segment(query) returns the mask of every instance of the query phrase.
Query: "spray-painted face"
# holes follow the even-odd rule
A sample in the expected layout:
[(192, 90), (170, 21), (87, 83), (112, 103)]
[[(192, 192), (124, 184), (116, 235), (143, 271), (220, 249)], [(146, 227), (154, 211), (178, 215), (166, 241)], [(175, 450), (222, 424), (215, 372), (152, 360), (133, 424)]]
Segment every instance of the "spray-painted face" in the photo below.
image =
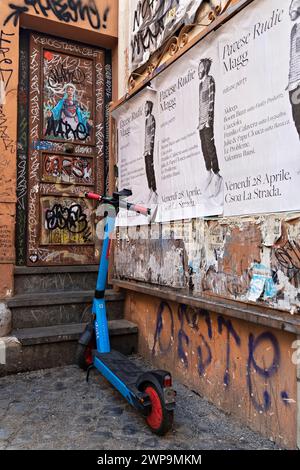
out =
[(290, 17), (292, 21), (293, 21), (297, 20), (300, 15), (300, 0), (292, 0), (290, 7)]

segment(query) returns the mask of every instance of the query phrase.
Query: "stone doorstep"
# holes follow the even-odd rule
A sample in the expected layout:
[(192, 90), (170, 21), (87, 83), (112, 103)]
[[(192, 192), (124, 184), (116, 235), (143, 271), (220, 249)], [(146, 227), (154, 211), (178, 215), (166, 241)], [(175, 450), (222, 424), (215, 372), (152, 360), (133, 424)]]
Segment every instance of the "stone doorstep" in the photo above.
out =
[[(0, 377), (25, 371), (45, 369), (67, 365), (74, 364), (77, 346), (79, 337), (86, 325), (81, 323), (79, 324), (57, 325), (49, 327), (39, 328), (26, 328), (12, 331), (11, 336), (0, 338)], [(128, 321), (122, 319), (109, 321), (109, 330), (112, 349), (119, 351), (125, 355), (129, 355), (137, 351), (138, 329), (136, 325)]]
[[(79, 324), (71, 324), (50, 326), (46, 327), (26, 328), (12, 331), (11, 335), (16, 338), (22, 346), (28, 346), (40, 344), (59, 343), (59, 342), (74, 341), (78, 340), (86, 325), (87, 324), (81, 323)], [(133, 323), (123, 319), (113, 320), (108, 322), (110, 336), (116, 336), (132, 334), (136, 334), (138, 330), (137, 326)], [(1, 339), (5, 341), (5, 337)]]

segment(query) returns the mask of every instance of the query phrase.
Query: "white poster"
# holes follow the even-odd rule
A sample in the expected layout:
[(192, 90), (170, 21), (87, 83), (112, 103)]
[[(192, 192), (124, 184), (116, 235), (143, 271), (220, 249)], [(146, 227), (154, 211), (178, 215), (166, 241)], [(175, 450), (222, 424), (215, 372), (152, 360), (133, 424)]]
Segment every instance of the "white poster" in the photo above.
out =
[(219, 215), (223, 213), (223, 179), (222, 175), (223, 159), (223, 147), (222, 116), (217, 111), (222, 105), (222, 86), (220, 82), (220, 72), (217, 48), (201, 43), (173, 65), (171, 69), (161, 74), (154, 82), (157, 92), (159, 124), (158, 136), (159, 140), (158, 152), (160, 165), (159, 200), (159, 221), (168, 221), (203, 216)]
[[(166, 221), (224, 214), (226, 216), (299, 210), (300, 162), (300, 0), (256, 0), (241, 11), (216, 32), (212, 32), (154, 79), (151, 84), (156, 90), (149, 99), (143, 92), (128, 102), (127, 114), (119, 123), (120, 187), (131, 186), (142, 203), (156, 205), (156, 221)], [(147, 100), (153, 103), (145, 106)]]
[[(157, 159), (157, 111), (156, 92), (147, 88), (134, 97), (114, 112), (113, 116), (116, 118), (118, 131), (118, 156), (119, 190), (128, 189), (132, 190), (132, 196), (126, 199), (126, 201), (141, 205), (153, 209), (152, 219), (154, 219), (158, 201), (157, 182), (159, 179), (159, 163)], [(121, 209), (118, 218), (118, 226), (126, 226), (143, 225), (149, 223), (149, 218), (141, 215)]]
[(300, 147), (299, 143), (300, 125), (300, 0), (259, 0), (247, 7), (217, 33), (218, 38), (223, 96), (224, 143), (225, 215), (235, 215), (285, 211), (299, 209), (300, 167)]

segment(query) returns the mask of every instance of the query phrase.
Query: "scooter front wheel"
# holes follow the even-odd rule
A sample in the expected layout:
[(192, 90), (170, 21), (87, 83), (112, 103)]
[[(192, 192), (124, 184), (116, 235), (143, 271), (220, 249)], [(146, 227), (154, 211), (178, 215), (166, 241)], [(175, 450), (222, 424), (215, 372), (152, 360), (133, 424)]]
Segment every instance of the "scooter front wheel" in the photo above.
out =
[(86, 370), (87, 370), (90, 365), (91, 365), (93, 361), (92, 352), (94, 348), (95, 350), (95, 341), (93, 337), (90, 342), (86, 345), (80, 344), (78, 344), (76, 352), (75, 362), (81, 369)]
[(163, 396), (162, 391), (157, 388), (154, 384), (149, 383), (144, 386), (144, 391), (149, 397), (151, 404), (151, 410), (149, 414), (146, 418), (146, 421), (152, 432), (158, 435), (163, 436), (172, 428), (174, 415), (174, 410), (168, 410), (166, 407)]

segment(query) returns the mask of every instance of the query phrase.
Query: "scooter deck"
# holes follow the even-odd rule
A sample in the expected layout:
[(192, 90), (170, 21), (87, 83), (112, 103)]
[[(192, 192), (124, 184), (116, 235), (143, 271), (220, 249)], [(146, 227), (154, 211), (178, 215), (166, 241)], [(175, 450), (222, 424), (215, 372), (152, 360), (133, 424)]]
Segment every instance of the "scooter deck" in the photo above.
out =
[(114, 350), (108, 353), (99, 353), (96, 349), (93, 353), (106, 367), (134, 393), (138, 392), (136, 385), (139, 377), (144, 371), (133, 363), (125, 356), (119, 352)]

